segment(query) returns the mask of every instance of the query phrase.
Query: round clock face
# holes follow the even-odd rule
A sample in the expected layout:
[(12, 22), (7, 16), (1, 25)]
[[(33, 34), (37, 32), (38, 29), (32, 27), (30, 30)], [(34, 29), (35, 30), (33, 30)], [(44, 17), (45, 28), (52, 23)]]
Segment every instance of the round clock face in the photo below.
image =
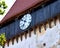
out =
[(24, 30), (24, 29), (28, 28), (28, 27), (30, 24), (32, 20), (32, 18), (30, 14), (25, 14), (27, 15), (24, 15), (22, 19), (20, 21), (20, 26), (19, 24), (20, 28), (20, 29)]

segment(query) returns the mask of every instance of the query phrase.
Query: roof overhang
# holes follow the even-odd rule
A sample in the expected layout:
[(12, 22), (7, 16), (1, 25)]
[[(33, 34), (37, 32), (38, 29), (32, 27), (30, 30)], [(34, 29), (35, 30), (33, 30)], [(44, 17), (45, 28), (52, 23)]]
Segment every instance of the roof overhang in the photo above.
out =
[(9, 20), (13, 19), (26, 10), (36, 5), (37, 4), (42, 2), (46, 0), (16, 0), (15, 4), (14, 4), (10, 10), (2, 20), (1, 20), (0, 24), (2, 24), (8, 22)]

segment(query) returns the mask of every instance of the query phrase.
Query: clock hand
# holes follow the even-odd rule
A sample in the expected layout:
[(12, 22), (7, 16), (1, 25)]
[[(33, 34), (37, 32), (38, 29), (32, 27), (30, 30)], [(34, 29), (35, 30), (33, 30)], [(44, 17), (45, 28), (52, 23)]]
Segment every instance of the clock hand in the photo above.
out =
[(24, 24), (19, 27), (23, 28), (24, 26)]

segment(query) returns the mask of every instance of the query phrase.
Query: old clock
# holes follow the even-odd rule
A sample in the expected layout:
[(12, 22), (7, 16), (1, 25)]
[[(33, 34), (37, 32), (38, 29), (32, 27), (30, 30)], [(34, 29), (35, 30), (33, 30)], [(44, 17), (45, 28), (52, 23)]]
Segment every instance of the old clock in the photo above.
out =
[(23, 16), (20, 21), (19, 25), (21, 30), (24, 30), (29, 27), (30, 24), (32, 20), (32, 18), (31, 14), (27, 14)]

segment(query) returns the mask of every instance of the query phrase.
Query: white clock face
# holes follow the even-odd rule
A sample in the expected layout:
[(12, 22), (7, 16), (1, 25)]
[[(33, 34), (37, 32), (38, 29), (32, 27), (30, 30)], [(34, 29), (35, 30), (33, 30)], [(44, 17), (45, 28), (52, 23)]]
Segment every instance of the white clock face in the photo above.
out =
[(29, 26), (32, 20), (32, 18), (30, 14), (25, 14), (27, 15), (24, 15), (22, 19), (20, 21), (20, 26), (19, 24), (20, 28), (20, 29), (24, 30), (25, 29)]

